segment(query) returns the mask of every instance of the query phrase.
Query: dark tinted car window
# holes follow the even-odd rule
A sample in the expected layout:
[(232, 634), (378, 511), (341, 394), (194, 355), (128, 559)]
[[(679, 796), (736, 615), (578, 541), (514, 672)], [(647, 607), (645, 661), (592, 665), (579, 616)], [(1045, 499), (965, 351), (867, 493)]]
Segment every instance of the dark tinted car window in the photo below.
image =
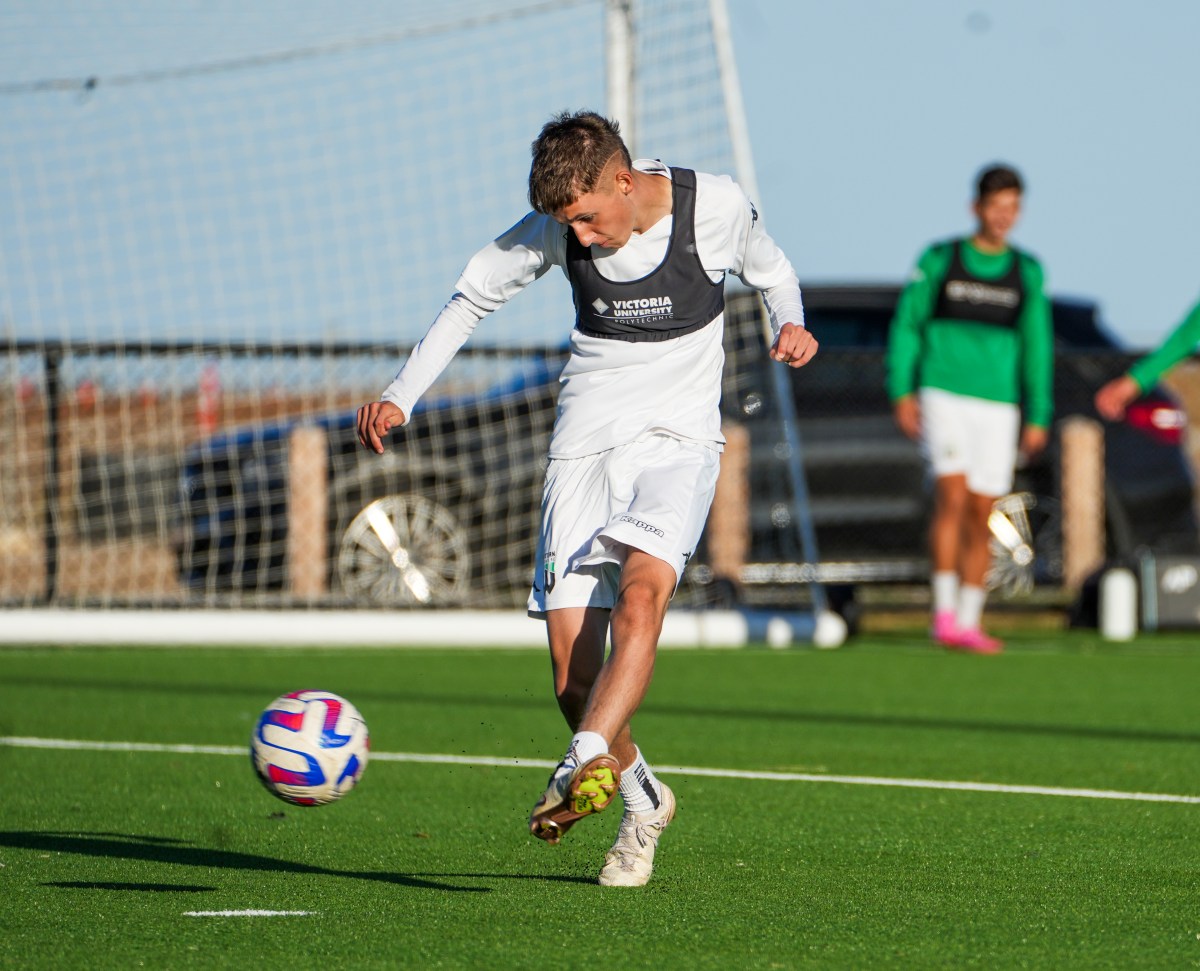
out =
[(827, 347), (848, 347), (881, 348), (885, 346), (891, 314), (888, 310), (864, 310), (842, 311), (837, 310), (811, 311), (806, 308), (806, 324), (821, 344)]

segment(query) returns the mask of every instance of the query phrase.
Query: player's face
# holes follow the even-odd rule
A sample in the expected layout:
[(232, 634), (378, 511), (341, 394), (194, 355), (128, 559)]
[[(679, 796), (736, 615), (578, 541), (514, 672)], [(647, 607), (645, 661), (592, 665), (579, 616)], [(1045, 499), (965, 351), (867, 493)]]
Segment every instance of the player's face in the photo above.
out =
[(978, 220), (978, 235), (983, 241), (996, 246), (1003, 246), (1019, 217), (1021, 206), (1021, 194), (1019, 190), (1012, 188), (999, 190), (991, 193), (975, 203), (974, 210)]
[(594, 191), (584, 194), (555, 214), (555, 220), (573, 229), (582, 247), (597, 245), (606, 249), (617, 249), (627, 243), (634, 229), (633, 209), (629, 199), (630, 185), (620, 178), (602, 179), (601, 186)]

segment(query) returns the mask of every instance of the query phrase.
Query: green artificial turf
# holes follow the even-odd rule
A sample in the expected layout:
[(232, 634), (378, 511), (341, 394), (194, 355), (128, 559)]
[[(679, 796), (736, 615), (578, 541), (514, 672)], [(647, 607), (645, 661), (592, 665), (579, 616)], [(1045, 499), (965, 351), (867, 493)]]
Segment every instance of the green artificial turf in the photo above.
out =
[[(679, 815), (663, 839), (655, 877), (641, 890), (601, 888), (594, 881), (620, 809), (581, 823), (555, 848), (527, 836), (526, 814), (545, 781), (545, 768), (373, 760), (358, 789), (333, 806), (299, 810), (274, 799), (256, 782), (246, 755), (37, 749), (0, 744), (0, 968), (230, 967), (593, 968), (1200, 968), (1200, 804), (1170, 803), (661, 772), (679, 798)], [(1200, 795), (1200, 738), (1194, 688), (1200, 681), (1200, 650), (1189, 638), (1160, 636), (1114, 647), (1084, 633), (1017, 634), (1004, 656), (982, 659), (936, 653), (920, 637), (865, 636), (838, 650), (664, 651), (635, 729), (646, 754), (658, 766)], [(557, 760), (569, 737), (551, 697), (548, 661), (534, 650), (0, 650), (0, 736), (244, 747), (260, 709), (284, 691), (312, 687), (339, 692), (359, 706), (371, 728), (373, 752)], [(307, 910), (305, 917), (189, 917), (188, 911)]]

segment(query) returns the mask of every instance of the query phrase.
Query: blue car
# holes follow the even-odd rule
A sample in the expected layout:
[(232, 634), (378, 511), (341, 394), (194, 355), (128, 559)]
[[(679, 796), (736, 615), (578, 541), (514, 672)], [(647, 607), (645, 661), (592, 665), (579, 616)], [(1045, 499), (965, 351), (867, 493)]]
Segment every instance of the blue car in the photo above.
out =
[(416, 407), (411, 424), (392, 431), (384, 456), (360, 447), (352, 411), (250, 426), (215, 436), (193, 447), (183, 459), (180, 494), (183, 528), (175, 546), (181, 579), (194, 592), (212, 600), (285, 600), (288, 594), (289, 440), (300, 425), (319, 427), (327, 441), (325, 576), (329, 601), (400, 606), (515, 606), (523, 603), (531, 580), (546, 450), (553, 422), (562, 351), (551, 349), (533, 355), (460, 353), (458, 381), (472, 390), (429, 397)]

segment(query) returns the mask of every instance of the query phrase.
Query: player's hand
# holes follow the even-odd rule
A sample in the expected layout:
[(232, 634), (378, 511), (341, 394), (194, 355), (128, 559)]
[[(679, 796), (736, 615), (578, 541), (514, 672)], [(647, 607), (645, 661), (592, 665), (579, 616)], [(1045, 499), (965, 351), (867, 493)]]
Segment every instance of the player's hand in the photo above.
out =
[(404, 423), (405, 416), (401, 409), (390, 401), (375, 401), (360, 407), (357, 413), (357, 426), (359, 443), (381, 455), (384, 451), (383, 439), (392, 428)]
[(1124, 417), (1128, 405), (1138, 398), (1142, 392), (1136, 381), (1127, 374), (1106, 383), (1095, 395), (1094, 404), (1101, 417), (1109, 421), (1117, 421)]
[(921, 410), (919, 401), (916, 395), (910, 393), (896, 400), (893, 404), (893, 412), (895, 423), (905, 436), (914, 441), (919, 441), (921, 432)]
[(810, 361), (818, 351), (818, 342), (808, 330), (791, 322), (783, 324), (769, 352), (769, 356), (772, 360), (785, 363), (794, 368), (801, 367)]
[(1048, 432), (1046, 428), (1034, 425), (1025, 425), (1021, 434), (1018, 449), (1022, 464), (1042, 452), (1048, 444)]

